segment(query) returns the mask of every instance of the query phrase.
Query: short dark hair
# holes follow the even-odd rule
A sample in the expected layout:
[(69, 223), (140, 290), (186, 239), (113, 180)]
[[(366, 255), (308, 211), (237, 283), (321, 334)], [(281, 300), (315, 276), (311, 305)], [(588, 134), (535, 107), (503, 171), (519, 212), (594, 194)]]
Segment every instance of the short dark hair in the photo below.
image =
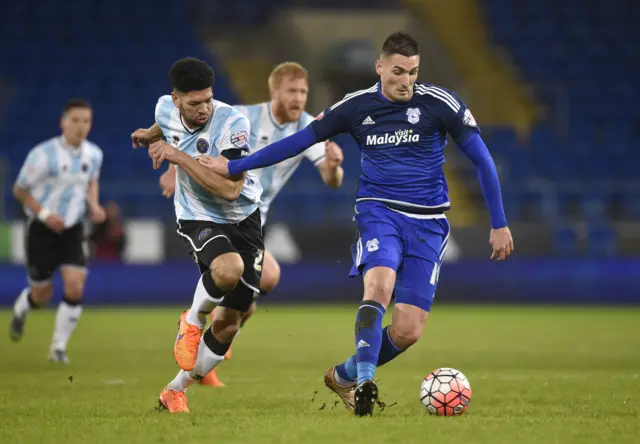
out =
[(401, 32), (396, 32), (388, 36), (382, 46), (382, 54), (388, 55), (399, 54), (408, 57), (414, 56), (419, 54), (417, 41), (413, 37), (406, 33), (399, 31)]
[(88, 101), (82, 98), (72, 98), (66, 102), (63, 108), (63, 114), (65, 114), (71, 110), (73, 109), (80, 108), (85, 108), (91, 110), (92, 110), (92, 107)]
[(175, 62), (169, 70), (169, 75), (173, 89), (185, 93), (192, 91), (199, 91), (213, 86), (214, 80), (214, 73), (211, 67), (205, 62), (199, 59), (192, 57), (186, 57)]

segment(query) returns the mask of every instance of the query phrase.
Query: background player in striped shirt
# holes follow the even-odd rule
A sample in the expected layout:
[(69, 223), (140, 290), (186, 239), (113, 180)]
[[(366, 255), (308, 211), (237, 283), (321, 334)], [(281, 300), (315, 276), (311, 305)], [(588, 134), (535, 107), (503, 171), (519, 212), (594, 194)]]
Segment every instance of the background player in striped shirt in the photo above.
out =
[[(417, 42), (409, 35), (399, 32), (387, 37), (375, 68), (381, 80), (370, 88), (350, 94), (320, 114), (313, 123), (303, 130), (245, 158), (226, 162), (214, 158), (209, 167), (223, 175), (236, 175), (244, 171), (268, 166), (298, 154), (311, 145), (339, 133), (350, 132), (360, 146), (362, 158), (362, 173), (357, 193), (355, 218), (360, 238), (352, 249), (354, 264), (350, 275), (363, 275), (364, 297), (357, 314), (355, 326), (355, 354), (338, 366), (330, 368), (325, 375), (325, 382), (358, 416), (371, 415), (379, 393), (374, 378), (376, 367), (394, 359), (420, 338), (431, 309), (450, 229), (444, 214), (450, 207), (447, 185), (443, 171), (446, 136), (450, 136), (475, 165), (491, 217), (490, 243), (493, 249), (491, 258), (505, 260), (513, 251), (513, 243), (504, 212), (498, 178), (494, 163), (480, 135), (475, 119), (464, 103), (452, 92), (436, 86), (417, 82), (419, 59)], [(395, 299), (392, 321), (383, 331), (382, 319), (393, 294)]]
[[(252, 151), (257, 151), (271, 143), (278, 141), (304, 128), (315, 119), (305, 111), (308, 94), (308, 72), (300, 64), (292, 62), (284, 62), (275, 67), (269, 76), (268, 83), (271, 101), (250, 105), (233, 105), (248, 118), (250, 125), (250, 136), (249, 141)], [(317, 168), (325, 184), (336, 189), (342, 185), (343, 171), (340, 165), (343, 160), (343, 152), (335, 142), (327, 141), (314, 144), (302, 153), (278, 164), (253, 172), (259, 177), (263, 192), (260, 205), (261, 223), (265, 225), (270, 205), (304, 159), (311, 161)], [(278, 285), (280, 277), (280, 268), (276, 260), (269, 252), (265, 251), (260, 288), (262, 296), (271, 291)], [(175, 185), (175, 167), (171, 165), (160, 179), (163, 195), (168, 197), (173, 194)], [(222, 385), (214, 371), (202, 381), (203, 384), (218, 386)], [(243, 325), (255, 311), (255, 302), (243, 320)], [(210, 156), (200, 156), (200, 160), (205, 165)], [(158, 133), (146, 137), (158, 137)]]
[(98, 182), (103, 154), (98, 146), (86, 140), (92, 125), (92, 108), (85, 100), (75, 99), (66, 103), (60, 122), (63, 135), (48, 140), (34, 147), (29, 153), (20, 171), (14, 187), (14, 196), (23, 206), (28, 218), (26, 224), (26, 255), (29, 286), (23, 290), (15, 302), (10, 327), (10, 337), (17, 342), (23, 335), (27, 313), (34, 308), (46, 305), (51, 299), (53, 292), (52, 274), (59, 267), (64, 285), (64, 296), (58, 307), (49, 358), (54, 362), (68, 363), (66, 348), (82, 312), (82, 298), (86, 276), (87, 250), (83, 224), (83, 220), (88, 210), (92, 223), (102, 223), (105, 218), (105, 212), (98, 201)]
[[(213, 99), (212, 89), (214, 73), (206, 63), (194, 58), (186, 58), (175, 62), (170, 71), (173, 93), (159, 99), (155, 112), (155, 120), (165, 139), (154, 142), (147, 148), (155, 169), (159, 168), (164, 160), (176, 165), (176, 187), (174, 201), (179, 234), (190, 247), (201, 274), (195, 291), (191, 308), (182, 314), (174, 349), (174, 357), (182, 369), (160, 394), (159, 404), (171, 412), (189, 412), (185, 390), (193, 383), (201, 380), (223, 360), (240, 326), (243, 316), (249, 309), (259, 291), (263, 257), (263, 242), (259, 206), (262, 189), (254, 173), (244, 173), (229, 179), (211, 172), (195, 159), (200, 155), (224, 156), (230, 158), (239, 158), (249, 153), (249, 123), (244, 115), (229, 105)], [(131, 136), (136, 144), (147, 145), (149, 130), (139, 130)], [(203, 332), (208, 316), (217, 307), (211, 327)]]

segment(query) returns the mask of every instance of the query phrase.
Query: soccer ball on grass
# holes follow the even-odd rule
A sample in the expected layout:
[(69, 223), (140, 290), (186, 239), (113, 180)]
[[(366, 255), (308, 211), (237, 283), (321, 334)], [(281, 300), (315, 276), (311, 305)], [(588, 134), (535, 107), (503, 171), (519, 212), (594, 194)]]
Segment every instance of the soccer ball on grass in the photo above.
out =
[(429, 373), (424, 379), (421, 384), (420, 391), (420, 402), (423, 404), (430, 414), (441, 416), (457, 416), (462, 414), (466, 411), (472, 396), (472, 391), (468, 380), (464, 374), (458, 370), (451, 368), (439, 368)]

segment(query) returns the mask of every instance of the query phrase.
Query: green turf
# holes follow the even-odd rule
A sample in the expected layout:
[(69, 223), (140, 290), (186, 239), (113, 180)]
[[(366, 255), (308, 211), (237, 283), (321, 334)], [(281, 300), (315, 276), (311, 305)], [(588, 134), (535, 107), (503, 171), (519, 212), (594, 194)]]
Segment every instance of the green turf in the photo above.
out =
[[(55, 313), (51, 311), (31, 313), (23, 342), (15, 345), (0, 337), (0, 443), (282, 443), (435, 443), (444, 442), (485, 443), (640, 443), (640, 310), (595, 308), (522, 308), (438, 306), (420, 344), (378, 372), (381, 394), (386, 404), (398, 403), (372, 418), (356, 418), (346, 413), (322, 385), (323, 370), (343, 359), (353, 350), (352, 339), (354, 307), (264, 307), (237, 339), (232, 360), (224, 363), (218, 374), (228, 386), (220, 390), (197, 386), (189, 390), (190, 415), (173, 415), (155, 410), (158, 392), (178, 370), (171, 353), (180, 309), (144, 310), (87, 309), (69, 347), (71, 366), (52, 366), (45, 361)], [(430, 417), (418, 401), (420, 380), (429, 370), (446, 366), (461, 369), (469, 378), (474, 392), (469, 411), (464, 417), (446, 418)], [(9, 312), (0, 312), (0, 323), (8, 322)]]

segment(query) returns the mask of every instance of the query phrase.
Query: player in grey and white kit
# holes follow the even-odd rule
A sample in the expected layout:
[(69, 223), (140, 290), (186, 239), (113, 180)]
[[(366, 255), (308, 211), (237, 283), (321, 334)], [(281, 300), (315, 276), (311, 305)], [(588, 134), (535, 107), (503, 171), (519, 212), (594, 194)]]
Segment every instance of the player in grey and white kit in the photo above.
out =
[[(312, 122), (315, 118), (304, 111), (308, 95), (308, 74), (305, 68), (295, 62), (284, 62), (274, 68), (268, 79), (271, 101), (250, 105), (234, 105), (248, 118), (250, 125), (250, 136), (249, 141), (252, 151), (256, 151), (271, 143), (275, 142), (295, 133)], [(341, 166), (343, 159), (343, 152), (336, 143), (328, 141), (315, 144), (301, 154), (276, 165), (253, 172), (258, 176), (263, 190), (260, 206), (261, 222), (264, 227), (270, 205), (305, 158), (316, 166), (325, 184), (336, 189), (342, 185), (343, 173)], [(273, 290), (278, 284), (280, 277), (280, 268), (274, 257), (265, 249), (260, 288), (262, 296)], [(171, 165), (159, 180), (164, 196), (169, 197), (174, 193), (175, 183), (175, 168)], [(214, 370), (200, 382), (205, 385), (222, 386)], [(255, 301), (243, 319), (243, 325), (254, 312), (256, 306)], [(210, 157), (201, 155), (200, 160), (205, 166)]]
[(82, 99), (75, 99), (68, 102), (64, 108), (61, 120), (62, 135), (43, 142), (30, 151), (21, 169), (14, 186), (14, 196), (23, 206), (28, 216), (25, 243), (29, 286), (23, 290), (15, 302), (10, 327), (10, 335), (13, 341), (19, 341), (23, 335), (27, 313), (33, 308), (45, 305), (50, 301), (53, 293), (52, 275), (59, 267), (64, 285), (64, 295), (57, 311), (53, 338), (49, 358), (55, 362), (68, 363), (66, 348), (82, 312), (82, 298), (86, 276), (87, 252), (82, 221), (89, 210), (91, 222), (100, 224), (105, 218), (105, 212), (98, 200), (98, 182), (103, 154), (98, 146), (86, 140), (92, 125), (92, 110), (90, 105)]
[[(182, 314), (174, 349), (174, 357), (182, 369), (160, 394), (159, 404), (171, 412), (188, 412), (186, 393), (187, 387), (203, 378), (222, 361), (240, 327), (243, 316), (249, 309), (259, 291), (263, 254), (263, 242), (259, 206), (262, 189), (257, 178), (251, 172), (226, 180), (200, 164), (196, 158), (203, 155), (238, 158), (249, 154), (249, 123), (244, 115), (229, 105), (213, 99), (212, 89), (214, 73), (206, 63), (194, 58), (186, 58), (178, 61), (171, 67), (172, 95), (159, 98), (155, 113), (156, 124), (165, 140), (159, 140), (149, 144), (149, 154), (157, 170), (165, 160), (176, 166), (176, 187), (174, 201), (179, 234), (189, 246), (201, 273), (194, 295), (191, 308)], [(144, 146), (157, 137), (148, 138), (151, 129), (141, 129), (132, 134), (133, 144)], [(204, 330), (208, 315), (217, 307), (211, 327)]]
[[(315, 118), (304, 111), (308, 95), (308, 74), (304, 67), (294, 62), (284, 62), (275, 67), (269, 77), (268, 82), (272, 101), (249, 105), (233, 105), (248, 118), (250, 125), (250, 144), (252, 151), (257, 151), (269, 144), (285, 138), (310, 124)], [(335, 142), (327, 141), (312, 146), (299, 155), (273, 166), (255, 171), (263, 190), (260, 207), (261, 223), (265, 225), (270, 205), (304, 159), (311, 161), (318, 170), (324, 183), (333, 188), (341, 187), (344, 172), (341, 167), (343, 156), (342, 150)], [(271, 254), (266, 250), (260, 288), (263, 294), (273, 290), (280, 280), (280, 267)], [(159, 180), (164, 195), (168, 197), (173, 194), (175, 183), (175, 170), (171, 165)], [(208, 156), (201, 156), (199, 160), (206, 166)], [(253, 305), (247, 317), (255, 310)]]

